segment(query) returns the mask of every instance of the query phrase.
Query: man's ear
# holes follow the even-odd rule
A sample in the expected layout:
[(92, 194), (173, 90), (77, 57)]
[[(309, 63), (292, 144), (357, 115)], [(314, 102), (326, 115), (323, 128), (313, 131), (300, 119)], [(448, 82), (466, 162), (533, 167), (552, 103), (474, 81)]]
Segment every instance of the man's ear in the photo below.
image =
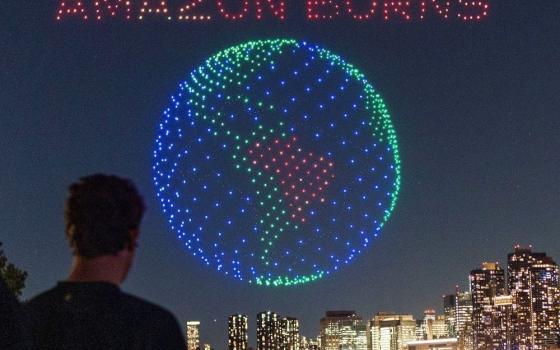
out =
[(129, 231), (130, 239), (130, 244), (129, 249), (132, 250), (133, 250), (138, 246), (137, 241), (139, 237), (140, 232), (139, 229), (134, 229)]

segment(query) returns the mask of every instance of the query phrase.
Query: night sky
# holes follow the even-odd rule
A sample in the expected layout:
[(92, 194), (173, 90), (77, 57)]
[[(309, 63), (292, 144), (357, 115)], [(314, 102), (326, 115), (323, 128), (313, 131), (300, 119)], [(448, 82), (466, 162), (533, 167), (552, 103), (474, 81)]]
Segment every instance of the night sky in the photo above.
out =
[[(468, 272), (487, 260), (503, 262), (515, 243), (530, 244), (560, 261), (560, 35), (560, 1), (491, 1), (491, 15), (481, 23), (469, 24), (439, 20), (384, 23), (378, 19), (360, 24), (345, 20), (315, 23), (305, 22), (303, 5), (289, 2), (288, 21), (279, 24), (272, 19), (231, 24), (220, 19), (203, 25), (162, 21), (93, 23), (83, 24), (79, 20), (54, 21), (57, 1), (4, 0), (0, 5), (0, 159), (0, 223), (5, 252), (14, 263), (29, 272), (24, 298), (30, 298), (66, 276), (71, 258), (64, 235), (63, 206), (68, 185), (81, 176), (97, 172), (112, 173), (132, 178), (145, 196), (149, 208), (142, 225), (142, 236), (135, 266), (122, 289), (167, 307), (180, 321), (201, 320), (203, 340), (222, 350), (226, 347), (227, 315), (240, 312), (250, 316), (250, 343), (254, 344), (256, 312), (270, 310), (301, 319), (302, 335), (317, 336), (319, 320), (326, 309), (353, 309), (366, 319), (380, 310), (420, 314), (427, 307), (441, 308), (441, 295), (453, 291), (456, 284), (466, 289)], [(340, 272), (312, 284), (294, 287), (268, 288), (248, 285), (200, 264), (172, 235), (157, 203), (152, 182), (152, 150), (160, 116), (180, 82), (208, 56), (245, 40), (286, 37), (315, 42), (337, 53), (362, 70), (388, 105), (399, 138), (403, 180), (397, 208), (372, 247)]]

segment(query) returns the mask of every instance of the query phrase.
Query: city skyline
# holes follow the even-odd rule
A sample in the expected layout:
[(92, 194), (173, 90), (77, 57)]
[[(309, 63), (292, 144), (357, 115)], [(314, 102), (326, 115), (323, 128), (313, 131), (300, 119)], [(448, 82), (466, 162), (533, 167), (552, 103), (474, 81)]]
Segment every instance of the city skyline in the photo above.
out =
[[(364, 318), (354, 310), (330, 310), (318, 321), (319, 329), (317, 335), (301, 334), (298, 318), (284, 317), (274, 311), (269, 310), (260, 312), (255, 316), (254, 333), (257, 350), (308, 350), (309, 342), (305, 347), (299, 339), (315, 340), (320, 350), (389, 350), (406, 350), (409, 343), (422, 347), (422, 341), (456, 338), (457, 350), (533, 349), (537, 350), (560, 344), (560, 267), (546, 252), (533, 252), (531, 245), (524, 247), (516, 244), (507, 256), (507, 274), (497, 261), (481, 263), (479, 268), (473, 268), (468, 274), (468, 291), (462, 291), (457, 284), (455, 294), (443, 294), (439, 310), (444, 310), (438, 314), (434, 308), (426, 308), (421, 318), (416, 319), (414, 314), (401, 314), (391, 311), (378, 311), (369, 318)], [(251, 336), (250, 317), (244, 314), (229, 315), (228, 337), (230, 350), (251, 348)], [(242, 339), (242, 347), (231, 339)], [(187, 322), (187, 328), (194, 322)], [(531, 294), (533, 299), (525, 299)]]

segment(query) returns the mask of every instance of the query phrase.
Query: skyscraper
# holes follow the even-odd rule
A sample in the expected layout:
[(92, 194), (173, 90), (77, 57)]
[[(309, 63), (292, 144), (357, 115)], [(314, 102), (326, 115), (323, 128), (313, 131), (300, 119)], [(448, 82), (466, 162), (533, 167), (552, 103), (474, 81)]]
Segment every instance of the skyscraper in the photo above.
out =
[(501, 340), (502, 344), (501, 348), (510, 349), (512, 348), (512, 321), (513, 299), (510, 295), (494, 296), (492, 308), (492, 316), (493, 328), (497, 334), (496, 338)]
[(513, 347), (520, 350), (531, 349), (543, 349), (555, 342), (560, 333), (559, 326), (559, 274), (558, 265), (544, 253), (534, 253), (530, 248), (523, 248), (517, 245), (512, 253), (508, 254), (508, 286), (513, 300), (512, 315)]
[(357, 324), (355, 329), (356, 329), (354, 345), (351, 349), (362, 350), (368, 350), (368, 338), (367, 325), (364, 323), (360, 323), (358, 324)]
[(300, 336), (300, 350), (318, 350), (319, 348), (319, 342), (316, 340), (320, 338), (318, 338), (312, 339), (314, 338), (308, 338), (304, 336)]
[(520, 350), (525, 350), (530, 349), (533, 342), (533, 338), (531, 324), (531, 294), (530, 271), (531, 266), (535, 258), (539, 258), (536, 253), (532, 253), (530, 248), (524, 248), (516, 246), (513, 253), (508, 254), (508, 288), (513, 299), (512, 322), (513, 345)]
[(186, 350), (200, 350), (200, 321), (187, 321), (185, 330), (186, 344)]
[(310, 346), (310, 339), (304, 336), (300, 336), (300, 347), (299, 345), (300, 350), (309, 350)]
[(300, 345), (299, 322), (296, 318), (289, 317), (285, 317), (280, 320), (280, 327), (279, 350), (300, 350)]
[(278, 350), (280, 343), (280, 337), (281, 333), (279, 319), (277, 314), (271, 311), (262, 312), (257, 315), (257, 350)]
[(473, 340), (472, 317), (473, 308), (472, 303), (471, 293), (467, 291), (461, 292), (457, 286), (456, 291), (456, 314), (457, 320), (456, 324), (457, 326), (458, 350), (474, 350)]
[(456, 300), (457, 298), (455, 294), (449, 294), (443, 296), (443, 305), (445, 321), (447, 329), (447, 332), (450, 337), (457, 337), (457, 329)]
[(321, 350), (367, 350), (367, 337), (364, 325), (361, 317), (357, 316), (354, 311), (327, 311), (325, 316), (320, 321), (320, 330)]
[(236, 315), (230, 315), (228, 318), (228, 344), (229, 350), (248, 350), (248, 317), (245, 315), (238, 314)]
[(406, 350), (409, 342), (416, 340), (416, 322), (412, 315), (399, 315), (391, 313), (377, 313), (370, 322), (370, 341), (372, 350)]
[(508, 331), (509, 325), (505, 315), (500, 312), (502, 308), (495, 308), (495, 298), (501, 296), (506, 295), (505, 282), (505, 273), (498, 263), (492, 263), (484, 262), (481, 269), (472, 270), (469, 276), (473, 310), (472, 317), (474, 341), (475, 349), (481, 350), (507, 349), (509, 340)]
[(559, 268), (552, 258), (546, 256), (541, 260), (536, 262), (531, 266), (532, 302), (532, 325), (535, 348), (544, 348), (556, 343), (560, 336), (560, 302), (559, 279)]
[(436, 311), (433, 309), (428, 309), (424, 311), (424, 316), (422, 320), (418, 324), (419, 328), (416, 333), (419, 340), (429, 340), (441, 338), (446, 338), (449, 336), (445, 317), (441, 315), (436, 315)]

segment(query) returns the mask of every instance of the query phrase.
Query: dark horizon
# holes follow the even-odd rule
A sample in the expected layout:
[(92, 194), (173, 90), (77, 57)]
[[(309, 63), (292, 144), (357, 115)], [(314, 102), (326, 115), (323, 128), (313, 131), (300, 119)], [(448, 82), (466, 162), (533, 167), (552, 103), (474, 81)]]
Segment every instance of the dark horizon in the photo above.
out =
[[(37, 3), (9, 0), (0, 5), (4, 35), (0, 41), (1, 106), (2, 114), (0, 208), (3, 220), (2, 246), (10, 261), (30, 273), (22, 296), (25, 300), (52, 286), (68, 274), (71, 257), (64, 234), (63, 207), (68, 185), (79, 177), (100, 171), (132, 178), (144, 196), (149, 207), (143, 222), (138, 256), (123, 289), (171, 310), (183, 325), (186, 320), (201, 320), (201, 340), (219, 349), (226, 348), (227, 316), (238, 312), (249, 316), (250, 344), (254, 344), (255, 314), (266, 309), (299, 319), (305, 336), (315, 336), (325, 310), (349, 309), (366, 319), (383, 310), (419, 315), (429, 306), (441, 311), (441, 295), (453, 292), (456, 284), (466, 289), (468, 273), (485, 261), (499, 261), (502, 265), (515, 244), (533, 245), (535, 251), (542, 251), (560, 261), (560, 136), (560, 38), (560, 2), (492, 1), (490, 15), (481, 22), (466, 24), (458, 21), (366, 22), (339, 21), (315, 23), (291, 16), (283, 23), (272, 21), (191, 23), (152, 21), (125, 23), (84, 24), (79, 21), (55, 21), (56, 0)], [(388, 106), (398, 136), (402, 163), (402, 187), (395, 211), (375, 243), (341, 271), (313, 283), (293, 287), (271, 288), (249, 285), (200, 264), (176, 239), (159, 208), (152, 179), (152, 154), (160, 115), (180, 83), (211, 54), (249, 40), (280, 37), (307, 40), (337, 53), (364, 73)]]

